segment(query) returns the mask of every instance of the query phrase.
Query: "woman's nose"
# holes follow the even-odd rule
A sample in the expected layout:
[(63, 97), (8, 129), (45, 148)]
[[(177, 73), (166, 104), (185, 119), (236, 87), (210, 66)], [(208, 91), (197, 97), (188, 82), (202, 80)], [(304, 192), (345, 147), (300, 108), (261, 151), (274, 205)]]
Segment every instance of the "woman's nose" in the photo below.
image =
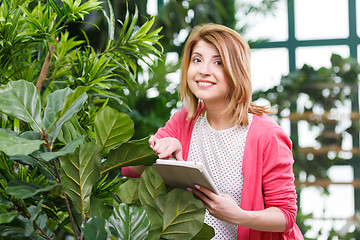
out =
[(211, 67), (210, 64), (209, 64), (205, 62), (203, 63), (202, 63), (200, 67), (199, 72), (204, 75), (210, 75), (212, 70), (211, 71)]

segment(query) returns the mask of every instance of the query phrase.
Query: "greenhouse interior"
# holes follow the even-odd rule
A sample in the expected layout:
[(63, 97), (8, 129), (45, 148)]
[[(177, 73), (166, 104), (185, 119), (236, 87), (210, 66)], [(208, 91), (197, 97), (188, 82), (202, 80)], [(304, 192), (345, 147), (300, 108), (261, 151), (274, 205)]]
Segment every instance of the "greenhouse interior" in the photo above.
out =
[[(249, 45), (251, 56), (252, 101), (257, 105), (272, 106), (275, 112), (269, 115), (285, 132), (292, 144), (294, 182), (297, 198), (296, 224), (306, 240), (360, 240), (360, 123), (359, 100), (360, 48), (360, 1), (351, 0), (119, 0), (1, 0), (0, 6), (0, 111), (0, 239), (86, 239), (211, 239), (214, 235), (214, 229), (203, 221), (205, 210), (203, 204), (188, 191), (167, 188), (152, 165), (158, 157), (149, 145), (149, 140), (182, 106), (180, 87), (182, 62), (186, 42), (192, 29), (196, 26), (208, 23), (223, 25), (238, 32)], [(148, 166), (138, 179), (125, 176), (124, 169), (142, 165)], [(184, 213), (190, 205), (191, 213)]]

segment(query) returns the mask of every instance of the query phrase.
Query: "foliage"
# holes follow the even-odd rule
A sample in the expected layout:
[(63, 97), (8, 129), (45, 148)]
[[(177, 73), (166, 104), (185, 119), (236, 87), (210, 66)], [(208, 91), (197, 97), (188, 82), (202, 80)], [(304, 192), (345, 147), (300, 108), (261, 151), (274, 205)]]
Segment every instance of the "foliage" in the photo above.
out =
[[(161, 179), (151, 167), (137, 180), (122, 178), (121, 167), (132, 165), (151, 165), (157, 157), (149, 146), (147, 138), (130, 141), (134, 133), (134, 123), (129, 116), (110, 107), (110, 103), (131, 110), (124, 97), (118, 94), (136, 85), (138, 62), (161, 56), (159, 29), (151, 30), (155, 18), (148, 19), (142, 26), (137, 25), (138, 11), (132, 15), (128, 12), (119, 32), (115, 30), (115, 20), (110, 3), (104, 14), (108, 22), (109, 39), (104, 50), (98, 52), (86, 41), (81, 41), (69, 36), (68, 28), (71, 23), (82, 21), (90, 12), (101, 8), (101, 2), (94, 0), (85, 2), (68, 0), (58, 1), (4, 0), (0, 7), (0, 62), (1, 66), (0, 105), (1, 128), (0, 137), (0, 239), (64, 239), (72, 235), (76, 239), (193, 239), (200, 231), (202, 238), (210, 239), (213, 235), (212, 229), (203, 224), (204, 210), (202, 203), (189, 192), (178, 189), (168, 191)], [(177, 212), (174, 198), (183, 211)], [(186, 221), (177, 222), (180, 218)]]
[[(131, 204), (138, 205), (144, 207), (152, 221), (149, 234), (148, 239), (209, 239), (214, 236), (214, 230), (204, 223), (203, 225), (205, 210), (201, 201), (195, 199), (190, 192), (176, 188), (169, 191), (160, 176), (153, 167), (148, 167), (141, 176), (140, 181), (133, 179), (127, 181), (119, 190), (119, 195), (122, 201)], [(195, 235), (201, 231), (201, 236)]]
[[(144, 17), (138, 19), (141, 24), (149, 17), (148, 10), (148, 5), (153, 9), (157, 9), (157, 17), (154, 24), (154, 28), (162, 27), (160, 34), (164, 36), (160, 40), (165, 52), (175, 52), (179, 55), (181, 54), (186, 35), (187, 34), (183, 34), (193, 27), (200, 24), (211, 22), (222, 24), (235, 29), (240, 32), (244, 32), (252, 25), (251, 18), (254, 15), (263, 14), (261, 15), (270, 14), (277, 6), (278, 0), (264, 0), (253, 2), (249, 1), (219, 0), (204, 1), (192, 0), (180, 0), (159, 1), (156, 3), (145, 0), (135, 0), (131, 1), (121, 0), (111, 0), (114, 10), (114, 15), (121, 19), (125, 17), (127, 5), (133, 13), (137, 5), (139, 8), (139, 14)], [(97, 37), (98, 36), (89, 39), (101, 49), (106, 42), (105, 36)], [(105, 23), (93, 13), (91, 20), (101, 25)], [(92, 33), (97, 33), (97, 29), (82, 26), (89, 34), (91, 38)]]

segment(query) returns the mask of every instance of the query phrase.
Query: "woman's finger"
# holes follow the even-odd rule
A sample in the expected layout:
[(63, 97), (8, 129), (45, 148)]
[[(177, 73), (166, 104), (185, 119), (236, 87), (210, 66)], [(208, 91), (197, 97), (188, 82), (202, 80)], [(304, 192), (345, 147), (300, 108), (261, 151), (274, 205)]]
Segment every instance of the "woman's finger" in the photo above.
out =
[(158, 139), (154, 136), (151, 136), (149, 140), (149, 144), (151, 148), (155, 148), (153, 147), (155, 146)]
[(174, 156), (177, 161), (184, 161), (184, 160), (182, 156), (182, 150), (175, 152)]
[(210, 199), (213, 200), (217, 197), (219, 196), (210, 190), (200, 185), (195, 185), (195, 188), (199, 191), (201, 192)]

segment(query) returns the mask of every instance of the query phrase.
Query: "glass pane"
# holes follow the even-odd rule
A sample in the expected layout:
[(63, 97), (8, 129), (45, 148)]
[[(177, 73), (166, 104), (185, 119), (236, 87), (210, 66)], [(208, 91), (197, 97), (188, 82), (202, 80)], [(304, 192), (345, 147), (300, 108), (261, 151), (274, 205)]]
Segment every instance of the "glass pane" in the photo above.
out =
[(318, 39), (333, 38), (347, 38), (349, 34), (348, 27), (348, 0), (295, 0), (294, 4), (295, 10), (295, 35), (298, 40)]
[(350, 53), (349, 48), (348, 46), (322, 46), (320, 47), (300, 47), (296, 49), (296, 67), (301, 69), (304, 64), (310, 65), (316, 69), (317, 69), (321, 67), (330, 67), (331, 65), (330, 59), (332, 54), (334, 53), (339, 55), (345, 58), (349, 57)]
[[(339, 230), (346, 224), (345, 218), (351, 218), (354, 214), (354, 187), (351, 185), (330, 185), (328, 188), (329, 193), (325, 194), (320, 188), (312, 186), (302, 189), (300, 198), (301, 200), (300, 204), (303, 214), (313, 214), (314, 219), (307, 220), (306, 224), (310, 224), (313, 228), (306, 233), (308, 238), (316, 237), (320, 229), (325, 230), (321, 235), (322, 239), (328, 239), (326, 236), (331, 227), (333, 227)], [(328, 171), (329, 176), (332, 181), (343, 182), (348, 182), (353, 181), (353, 168), (350, 166), (332, 166)], [(337, 218), (340, 220), (330, 220), (333, 218)], [(344, 221), (340, 219), (344, 217)], [(324, 219), (328, 218), (328, 220)]]
[[(275, 5), (275, 9), (273, 13), (267, 13), (265, 17), (263, 14), (249, 14), (246, 12), (242, 13), (242, 12), (239, 8), (237, 16), (238, 23), (237, 27), (241, 27), (246, 24), (247, 28), (243, 34), (245, 38), (254, 41), (260, 39), (267, 39), (270, 41), (284, 41), (288, 39), (288, 33), (287, 26), (288, 28), (287, 19), (287, 0), (279, 0)], [(252, 5), (257, 3), (252, 0), (245, 0), (244, 2), (250, 2)], [(261, 1), (259, 4), (263, 4)]]
[(157, 4), (157, 0), (148, 0), (147, 3), (147, 12), (149, 15), (153, 15), (153, 16), (157, 15), (158, 11), (157, 6), (158, 8)]
[(279, 84), (282, 76), (288, 74), (289, 70), (288, 52), (286, 48), (276, 48), (272, 49), (258, 49), (252, 50), (251, 63), (251, 70), (252, 78), (253, 90), (265, 90)]

